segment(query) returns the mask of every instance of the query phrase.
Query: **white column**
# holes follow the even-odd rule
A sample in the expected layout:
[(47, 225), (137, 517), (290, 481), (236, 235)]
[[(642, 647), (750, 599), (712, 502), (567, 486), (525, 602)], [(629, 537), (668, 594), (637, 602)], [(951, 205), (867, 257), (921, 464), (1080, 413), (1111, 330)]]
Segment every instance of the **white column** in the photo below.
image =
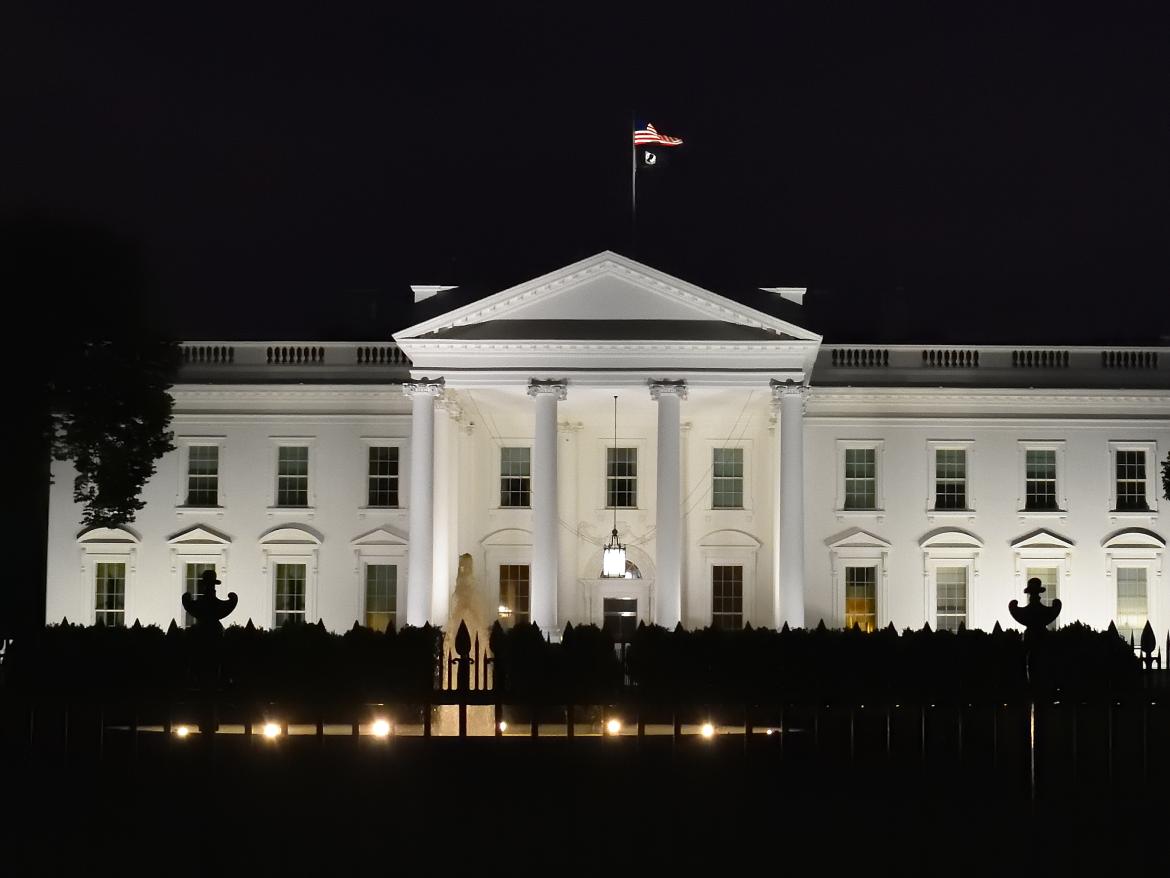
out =
[(773, 399), (778, 403), (780, 422), (779, 509), (774, 512), (779, 518), (779, 567), (778, 588), (775, 597), (775, 616), (777, 628), (786, 622), (791, 627), (805, 627), (804, 593), (803, 424), (803, 404), (807, 388), (800, 383), (789, 381), (783, 383), (772, 381)]
[(410, 485), (409, 496), (409, 560), (406, 593), (406, 625), (421, 626), (429, 622), (433, 587), (434, 469), (434, 406), (436, 397), (442, 392), (443, 383), (424, 381), (404, 383), (404, 393), (412, 399)]
[(557, 402), (565, 398), (566, 386), (562, 381), (530, 381), (528, 392), (535, 400), (535, 424), (532, 460), (532, 559), (530, 583), (530, 619), (545, 632), (556, 630), (559, 532), (559, 513), (557, 495)]
[(432, 625), (446, 626), (449, 620), (449, 606), (457, 560), (454, 550), (458, 516), (458, 490), (460, 474), (458, 459), (458, 434), (461, 410), (458, 404), (446, 393), (436, 401), (436, 418), (434, 430), (434, 489), (432, 593), (429, 618)]
[(680, 409), (687, 392), (685, 382), (657, 382), (651, 385), (650, 392), (658, 407), (657, 432), (657, 474), (656, 520), (655, 623), (672, 630), (681, 620), (682, 607), (681, 594), (681, 554), (682, 550)]
[(559, 446), (558, 459), (558, 492), (559, 518), (569, 526), (559, 528), (559, 563), (557, 609), (558, 627), (562, 629), (567, 622), (578, 624), (585, 621), (581, 599), (581, 589), (578, 582), (578, 547), (577, 526), (581, 519), (578, 507), (578, 434), (582, 428), (582, 423), (562, 421), (558, 425)]

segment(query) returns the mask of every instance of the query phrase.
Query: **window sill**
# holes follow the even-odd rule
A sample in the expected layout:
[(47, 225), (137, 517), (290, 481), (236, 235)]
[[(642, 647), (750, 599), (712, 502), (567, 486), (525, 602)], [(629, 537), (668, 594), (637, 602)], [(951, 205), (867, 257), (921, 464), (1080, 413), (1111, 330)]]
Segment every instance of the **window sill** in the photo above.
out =
[(1055, 510), (1035, 510), (1020, 509), (1016, 512), (1021, 521), (1031, 519), (1054, 519), (1065, 520), (1068, 515), (1068, 511), (1063, 509)]
[(221, 506), (201, 506), (179, 505), (175, 507), (176, 514), (183, 515), (215, 515), (222, 516), (225, 512), (225, 507)]
[(1110, 520), (1148, 520), (1158, 518), (1158, 513), (1157, 509), (1150, 509), (1148, 510), (1110, 510), (1108, 513)]
[(312, 517), (316, 511), (315, 506), (270, 506), (265, 510), (269, 516), (277, 515), (304, 516)]
[(943, 519), (974, 519), (976, 516), (976, 511), (972, 509), (939, 510), (935, 509), (928, 509), (927, 514), (928, 520)]
[(883, 509), (860, 510), (850, 509), (836, 509), (835, 514), (837, 519), (854, 518), (873, 519), (879, 521), (883, 521), (887, 512)]
[(358, 507), (359, 517), (365, 517), (368, 515), (380, 515), (404, 513), (407, 511), (407, 507), (399, 505), (400, 506), (362, 506)]

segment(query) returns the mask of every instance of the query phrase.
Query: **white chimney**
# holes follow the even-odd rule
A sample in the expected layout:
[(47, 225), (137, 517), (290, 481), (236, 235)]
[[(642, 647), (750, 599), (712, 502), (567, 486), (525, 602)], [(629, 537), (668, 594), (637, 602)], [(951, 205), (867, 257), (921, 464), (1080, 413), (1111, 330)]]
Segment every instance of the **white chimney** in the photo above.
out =
[(457, 286), (434, 285), (410, 285), (414, 296), (414, 302), (418, 303), (434, 296), (439, 293), (450, 290), (457, 289)]
[(803, 298), (807, 291), (807, 288), (799, 287), (778, 287), (774, 288), (760, 288), (762, 291), (779, 294), (783, 299), (794, 302), (798, 305), (803, 305)]

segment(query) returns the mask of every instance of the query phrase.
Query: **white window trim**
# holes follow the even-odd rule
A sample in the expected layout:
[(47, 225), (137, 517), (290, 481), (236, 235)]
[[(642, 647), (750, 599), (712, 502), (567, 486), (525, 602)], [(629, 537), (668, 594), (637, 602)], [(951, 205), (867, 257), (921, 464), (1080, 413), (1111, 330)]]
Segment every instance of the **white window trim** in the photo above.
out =
[(532, 564), (532, 546), (514, 546), (488, 546), (485, 551), (489, 588), (488, 592), (492, 601), (489, 611), (490, 618), (494, 623), (499, 617), (499, 610), (501, 598), (500, 567), (504, 565), (514, 565), (529, 566), (529, 582), (530, 620), (531, 618), (532, 586), (531, 570)]
[[(1027, 584), (1027, 568), (1053, 568), (1057, 570), (1058, 592), (1056, 596), (1062, 603), (1062, 610), (1056, 625), (1064, 625), (1079, 618), (1076, 614), (1082, 612), (1079, 598), (1071, 592), (1068, 586), (1072, 581), (1072, 544), (1055, 534), (1045, 531), (1041, 531), (1026, 538), (1013, 543), (1015, 589), (1013, 594), (1019, 602), (1024, 602), (1024, 589)], [(1041, 596), (1045, 603), (1050, 603), (1054, 596), (1047, 594)]]
[(384, 529), (379, 528), (352, 541), (354, 560), (354, 575), (356, 580), (355, 621), (364, 626), (366, 613), (366, 566), (370, 564), (383, 564), (396, 566), (396, 627), (401, 628), (405, 620), (405, 604), (407, 589), (408, 560), (409, 556), (408, 543), (405, 539)]
[(714, 588), (713, 567), (718, 566), (738, 566), (742, 568), (743, 605), (742, 616), (743, 625), (757, 622), (753, 617), (756, 597), (756, 570), (758, 549), (748, 548), (719, 547), (703, 551), (703, 563), (706, 574), (706, 597), (704, 609), (705, 626), (713, 625), (714, 617), (713, 605), (714, 597)]
[(230, 541), (227, 537), (202, 527), (196, 526), (185, 531), (168, 540), (170, 563), (170, 572), (176, 585), (175, 591), (173, 619), (182, 627), (185, 612), (182, 603), (182, 595), (185, 591), (185, 565), (195, 563), (209, 563), (215, 565), (217, 577), (226, 584), (229, 571), (228, 561)]
[[(532, 472), (532, 458), (534, 443), (533, 438), (502, 438), (492, 445), (493, 449), (494, 479), (489, 510), (493, 512), (531, 512)], [(530, 452), (530, 506), (504, 506), (500, 505), (502, 470), (502, 451), (504, 447), (513, 448), (528, 448)]]
[(924, 585), (924, 619), (937, 631), (937, 570), (941, 567), (962, 567), (967, 570), (966, 629), (976, 628), (979, 590), (977, 586), (980, 572), (979, 565), (983, 544), (978, 538), (961, 531), (944, 531), (922, 541)]
[[(270, 494), (271, 501), (266, 511), (270, 517), (276, 515), (287, 515), (313, 517), (316, 512), (316, 460), (315, 437), (270, 436), (271, 451), (270, 456), (271, 487)], [(279, 481), (278, 469), (279, 451), (280, 447), (308, 447), (307, 506), (281, 506), (277, 504)]]
[[(973, 473), (975, 456), (974, 447), (974, 440), (927, 440), (927, 490), (926, 509), (928, 520), (945, 519), (961, 519), (974, 520), (977, 507), (975, 502)], [(935, 509), (937, 498), (937, 450), (962, 450), (966, 452), (966, 482), (965, 486), (966, 508), (953, 510)]]
[[(365, 518), (371, 515), (382, 516), (408, 512), (409, 478), (408, 442), (407, 438), (389, 437), (374, 437), (364, 436), (359, 438), (364, 447), (360, 470), (362, 504), (358, 508), (359, 518)], [(370, 447), (395, 447), (399, 449), (398, 506), (368, 506), (369, 494), (369, 451)], [(313, 455), (311, 450), (310, 455), (310, 488), (312, 488), (312, 477), (313, 473), (312, 462)]]
[(635, 448), (637, 452), (637, 473), (636, 478), (637, 504), (632, 507), (617, 507), (619, 515), (624, 512), (637, 511), (644, 511), (652, 508), (653, 503), (648, 500), (647, 492), (650, 486), (648, 475), (650, 471), (646, 450), (648, 441), (644, 438), (625, 438), (619, 436), (615, 445), (613, 438), (602, 438), (598, 439), (599, 457), (597, 469), (598, 474), (597, 511), (611, 515), (614, 507), (606, 506), (608, 481), (607, 462), (607, 449), (616, 447), (621, 448)]
[[(1157, 441), (1109, 441), (1107, 466), (1109, 489), (1108, 512), (1110, 521), (1115, 521), (1131, 519), (1148, 520), (1158, 517), (1158, 503), (1161, 481)], [(1145, 495), (1148, 511), (1117, 510), (1117, 489), (1116, 460), (1118, 451), (1145, 451), (1146, 466)]]
[[(1017, 513), (1021, 521), (1032, 519), (1057, 519), (1063, 521), (1067, 519), (1068, 513), (1066, 455), (1066, 440), (1020, 440), (1017, 444), (1017, 480), (1018, 484)], [(1026, 453), (1030, 450), (1055, 450), (1056, 470), (1056, 495), (1058, 510), (1026, 510)]]
[[(178, 483), (176, 492), (175, 509), (179, 515), (214, 515), (223, 517), (226, 505), (225, 478), (224, 467), (226, 443), (226, 435), (183, 435), (175, 438), (178, 454)], [(218, 504), (214, 506), (187, 506), (190, 448), (193, 446), (216, 446), (218, 451), (217, 494)]]
[(124, 605), (124, 624), (128, 627), (137, 619), (135, 602), (136, 596), (135, 582), (137, 571), (138, 550), (141, 544), (140, 538), (129, 530), (119, 527), (112, 528), (96, 527), (82, 532), (77, 539), (80, 551), (80, 577), (85, 618), (75, 620), (91, 626), (96, 623), (96, 569), (98, 563), (121, 563), (126, 565)]
[(262, 565), (261, 572), (267, 584), (262, 610), (268, 627), (275, 627), (275, 577), (277, 564), (306, 564), (306, 584), (305, 623), (315, 623), (318, 619), (318, 577), (320, 538), (306, 529), (294, 526), (276, 528), (263, 536), (260, 541)]
[(888, 624), (886, 605), (888, 583), (889, 557), (891, 546), (888, 542), (864, 531), (858, 531), (830, 544), (830, 559), (833, 588), (833, 609), (836, 627), (845, 628), (845, 567), (874, 567), (878, 571), (875, 575), (875, 609), (876, 615), (875, 630), (879, 630)]
[[(706, 440), (706, 460), (709, 468), (706, 489), (706, 511), (717, 514), (726, 513), (752, 513), (754, 509), (753, 482), (753, 448), (751, 439), (739, 439), (730, 443), (725, 437)], [(740, 449), (743, 453), (742, 507), (714, 507), (714, 453), (715, 449)]]
[(1105, 552), (1105, 574), (1109, 582), (1110, 601), (1109, 618), (1115, 622), (1117, 610), (1117, 579), (1115, 572), (1120, 567), (1144, 567), (1147, 571), (1147, 616), (1160, 644), (1164, 644), (1167, 631), (1170, 627), (1170, 606), (1165, 606), (1163, 599), (1163, 578), (1165, 546), (1160, 539), (1145, 531), (1125, 530), (1106, 540), (1103, 545)]
[[(884, 477), (884, 439), (837, 439), (836, 486), (836, 498), (835, 515), (838, 520), (849, 518), (872, 518), (879, 522), (884, 521), (885, 514)], [(875, 453), (875, 500), (876, 508), (869, 510), (853, 510), (845, 509), (846, 482), (845, 473), (845, 451), (854, 449), (873, 449)]]

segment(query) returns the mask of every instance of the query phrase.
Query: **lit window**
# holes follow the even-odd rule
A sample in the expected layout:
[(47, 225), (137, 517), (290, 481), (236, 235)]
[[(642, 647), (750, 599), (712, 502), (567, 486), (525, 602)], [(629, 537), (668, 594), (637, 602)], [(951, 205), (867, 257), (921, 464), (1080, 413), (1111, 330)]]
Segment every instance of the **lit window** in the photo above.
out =
[(937, 605), (936, 630), (946, 630), (957, 632), (961, 623), (965, 626), (967, 622), (968, 580), (968, 567), (937, 567), (936, 572), (936, 601)]
[(527, 447), (501, 447), (500, 468), (500, 507), (527, 508), (531, 506), (531, 449)]
[(1116, 626), (1120, 635), (1128, 642), (1132, 640), (1136, 646), (1139, 642), (1148, 617), (1147, 567), (1118, 567), (1116, 571), (1117, 591), (1117, 607)]
[(297, 564), (277, 563), (275, 567), (275, 624), (278, 628), (287, 623), (297, 623), (305, 621), (306, 615), (306, 564)]
[(125, 625), (125, 598), (126, 564), (121, 562), (98, 562), (95, 566), (95, 624), (101, 624), (109, 627)]
[[(184, 564), (184, 592), (196, 600), (200, 595), (200, 581), (203, 573), (208, 570), (214, 573), (216, 569), (215, 563), (197, 562)], [(195, 622), (194, 618), (184, 610), (184, 625), (189, 627)]]
[(623, 643), (631, 641), (637, 627), (637, 598), (610, 598), (603, 598), (603, 629), (611, 634), (615, 643)]
[(399, 504), (398, 490), (399, 486), (399, 448), (395, 446), (371, 446), (368, 450), (368, 489), (367, 506), (372, 507), (396, 508)]
[(278, 450), (277, 497), (276, 505), (283, 507), (303, 507), (308, 505), (308, 486), (309, 448), (305, 446), (280, 446)]
[[(1040, 596), (1043, 603), (1050, 605), (1059, 597), (1058, 590), (1060, 568), (1053, 566), (1046, 567), (1027, 567), (1025, 571), (1025, 585), (1033, 578), (1038, 578), (1045, 590)], [(1056, 628), (1060, 620), (1058, 619), (1047, 627)]]
[(743, 627), (743, 567), (739, 565), (714, 565), (712, 569), (712, 591), (713, 597), (712, 626), (721, 629), (739, 629)]
[(935, 510), (967, 510), (967, 453), (965, 449), (937, 448), (935, 452)]
[(366, 570), (365, 626), (381, 632), (396, 628), (397, 569), (396, 565), (368, 564)]
[(188, 447), (187, 505), (195, 507), (213, 507), (218, 505), (219, 459), (219, 447), (215, 445), (192, 445)]
[(876, 607), (876, 566), (847, 566), (845, 570), (845, 626), (848, 630), (856, 625), (863, 631), (870, 632), (875, 631), (877, 622)]
[(1058, 510), (1057, 491), (1057, 452), (1052, 449), (1027, 449), (1025, 453), (1025, 510)]
[(713, 453), (713, 470), (712, 503), (713, 508), (725, 508), (738, 509), (743, 508), (743, 491), (744, 465), (742, 448), (714, 448)]
[(499, 618), (504, 628), (519, 623), (526, 623), (530, 622), (529, 607), (529, 595), (530, 573), (529, 565), (499, 565), (500, 583)]
[(1115, 452), (1116, 465), (1116, 511), (1148, 511), (1149, 507), (1147, 497), (1146, 452), (1142, 450), (1119, 450)]
[(876, 510), (876, 448), (846, 448), (844, 452), (845, 458), (845, 487), (844, 510)]
[(637, 504), (637, 448), (631, 447), (606, 448), (607, 472), (606, 508), (635, 508)]

